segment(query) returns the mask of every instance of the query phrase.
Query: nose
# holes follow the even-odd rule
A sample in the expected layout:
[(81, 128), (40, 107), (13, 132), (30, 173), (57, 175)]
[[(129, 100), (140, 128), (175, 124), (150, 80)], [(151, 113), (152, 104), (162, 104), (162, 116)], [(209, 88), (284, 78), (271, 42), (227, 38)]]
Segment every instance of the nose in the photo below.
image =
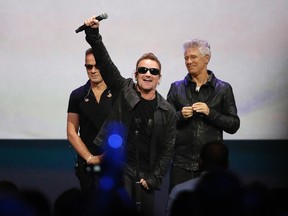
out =
[(151, 76), (151, 74), (150, 70), (146, 70), (148, 71), (144, 74), (147, 75)]
[(98, 70), (98, 68), (94, 65), (91, 70), (91, 72), (96, 73)]
[(186, 64), (189, 64), (193, 62), (193, 59), (191, 58), (187, 58), (186, 60), (185, 58)]

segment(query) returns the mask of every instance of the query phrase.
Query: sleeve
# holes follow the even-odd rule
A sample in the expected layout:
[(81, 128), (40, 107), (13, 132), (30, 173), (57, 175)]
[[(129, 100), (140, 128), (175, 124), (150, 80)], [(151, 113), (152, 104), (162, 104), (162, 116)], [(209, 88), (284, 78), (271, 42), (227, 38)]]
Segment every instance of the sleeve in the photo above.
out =
[(220, 128), (226, 132), (232, 134), (236, 133), (240, 126), (240, 119), (238, 115), (237, 114), (237, 109), (235, 100), (233, 92), (231, 85), (227, 84), (222, 90), (223, 98), (223, 103), (222, 101), (223, 106), (222, 113), (219, 113), (215, 110), (211, 109), (207, 118), (211, 121), (211, 123), (219, 128)]
[(180, 126), (182, 122), (183, 123), (186, 123), (186, 119), (183, 116), (181, 110), (182, 112), (182, 106), (179, 106), (178, 102), (178, 98), (177, 93), (178, 95), (178, 90), (179, 86), (174, 83), (172, 83), (168, 92), (167, 97), (167, 101), (174, 107), (176, 111), (177, 125)]
[(79, 101), (79, 97), (77, 97), (77, 95), (74, 90), (73, 92), (71, 92), (68, 103), (68, 106), (67, 113), (79, 113), (79, 105), (78, 107)]
[(125, 78), (121, 76), (120, 72), (113, 62), (102, 40), (102, 36), (99, 33), (99, 29), (97, 28), (90, 28), (92, 27), (85, 29), (86, 36), (86, 40), (90, 45), (92, 47), (93, 53), (95, 58), (102, 77), (107, 85), (112, 91), (116, 91), (120, 89), (122, 89), (125, 84)]

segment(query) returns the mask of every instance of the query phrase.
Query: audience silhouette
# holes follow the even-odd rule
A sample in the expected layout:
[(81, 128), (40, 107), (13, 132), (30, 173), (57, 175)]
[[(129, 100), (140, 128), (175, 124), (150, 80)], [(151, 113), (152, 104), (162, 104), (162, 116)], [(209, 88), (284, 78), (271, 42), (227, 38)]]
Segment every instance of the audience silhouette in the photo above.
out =
[(201, 150), (201, 157), (204, 174), (199, 177), (180, 184), (175, 186), (169, 195), (169, 199), (166, 211), (166, 215), (175, 216), (181, 215), (182, 216), (188, 215), (193, 216), (251, 216), (288, 216), (288, 188), (270, 188), (265, 184), (258, 181), (254, 181), (244, 184), (236, 173), (228, 169), (228, 152), (224, 144), (216, 142), (205, 144)]
[(174, 187), (170, 192), (166, 206), (166, 215), (168, 216), (170, 213), (171, 206), (174, 201), (176, 197), (180, 192), (190, 190), (188, 191), (193, 191), (198, 183), (202, 178), (203, 176), (209, 172), (214, 171), (224, 170), (228, 169), (229, 165), (229, 149), (224, 143), (216, 141), (212, 141), (214, 142), (209, 142), (202, 146), (200, 153), (199, 167), (201, 171), (202, 171), (200, 176), (179, 184)]
[[(212, 216), (259, 216), (288, 216), (288, 188), (278, 187), (269, 188), (266, 184), (256, 181), (250, 183), (244, 184), (237, 175), (230, 170), (226, 169), (211, 169), (200, 177), (197, 183), (193, 189), (188, 188), (178, 191), (169, 211), (170, 216)], [(2, 180), (0, 183), (0, 216), (67, 216), (110, 216), (122, 214), (129, 216), (132, 215), (138, 215), (133, 202), (122, 187), (116, 186), (109, 189), (103, 188), (95, 193), (85, 194), (78, 188), (74, 188), (67, 189), (58, 195), (52, 206), (51, 203), (44, 193), (36, 189), (19, 189), (17, 185), (10, 181)]]

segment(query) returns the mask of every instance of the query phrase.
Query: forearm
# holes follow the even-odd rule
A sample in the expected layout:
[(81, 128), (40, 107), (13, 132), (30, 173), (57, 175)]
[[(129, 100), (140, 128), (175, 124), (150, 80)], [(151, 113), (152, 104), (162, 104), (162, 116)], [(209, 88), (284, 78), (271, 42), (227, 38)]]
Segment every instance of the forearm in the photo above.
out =
[(92, 48), (94, 57), (95, 57), (97, 64), (97, 66), (99, 69), (103, 78), (105, 79), (106, 75), (107, 77), (106, 72), (108, 75), (108, 68), (106, 68), (110, 60), (110, 57), (102, 41), (102, 38), (100, 34), (99, 33), (99, 29), (97, 28), (88, 28), (85, 30), (86, 36), (86, 40)]
[(69, 137), (68, 135), (68, 140), (72, 146), (73, 148), (79, 156), (85, 160), (87, 164), (98, 164), (100, 163), (102, 159), (102, 155), (92, 155), (92, 154), (88, 149), (82, 140), (78, 135), (70, 135)]
[(92, 155), (91, 153), (86, 146), (82, 140), (78, 135), (74, 135), (70, 134), (69, 136), (68, 134), (68, 140), (78, 155), (86, 161), (90, 155)]
[(113, 89), (117, 89), (121, 88), (122, 82), (124, 79), (121, 75), (118, 69), (114, 64), (102, 40), (102, 36), (99, 33), (99, 32), (98, 28), (87, 28), (89, 29), (85, 30), (86, 36), (86, 40), (90, 45), (92, 47), (93, 53), (97, 63), (97, 67), (99, 68), (101, 75), (107, 85), (108, 86)]

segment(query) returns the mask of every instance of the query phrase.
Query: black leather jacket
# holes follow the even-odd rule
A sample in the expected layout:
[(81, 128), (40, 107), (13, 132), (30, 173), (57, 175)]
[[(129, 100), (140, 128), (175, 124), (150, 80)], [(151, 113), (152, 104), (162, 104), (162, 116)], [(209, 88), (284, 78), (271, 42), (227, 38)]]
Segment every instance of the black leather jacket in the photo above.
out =
[[(114, 123), (118, 124), (120, 130), (124, 128), (123, 132), (124, 144), (128, 135), (124, 133), (129, 131), (129, 127), (132, 120), (131, 112), (140, 100), (140, 96), (135, 89), (135, 84), (131, 78), (127, 79), (121, 76), (119, 71), (112, 61), (102, 41), (102, 38), (97, 29), (89, 29), (86, 30), (86, 40), (91, 45), (98, 67), (105, 82), (114, 93), (113, 97), (115, 97), (115, 92), (118, 92), (117, 98), (114, 104), (111, 114), (94, 141), (95, 144), (105, 149), (106, 142), (105, 139), (115, 128), (111, 129), (109, 123)], [(176, 135), (176, 112), (172, 105), (169, 103), (157, 92), (157, 107), (154, 113), (154, 125), (152, 135), (150, 155), (150, 172), (145, 175), (145, 179), (148, 183), (149, 189), (154, 189), (159, 190), (162, 182), (162, 179), (167, 172), (171, 163), (174, 151), (174, 146)]]
[[(196, 83), (192, 81), (190, 74), (189, 74), (182, 80), (172, 83), (166, 99), (175, 107), (177, 115), (177, 135), (175, 145), (175, 153), (173, 161), (173, 165), (187, 170), (198, 170), (199, 166), (198, 162), (199, 158), (200, 149), (202, 145), (210, 141), (223, 141), (223, 131), (232, 134), (238, 130), (240, 126), (240, 120), (237, 114), (237, 109), (231, 85), (216, 78), (212, 71), (208, 70), (209, 78), (208, 82), (206, 84), (202, 85), (199, 92), (195, 91)], [(196, 102), (203, 102), (207, 104), (209, 108), (209, 115), (207, 116), (203, 114), (195, 114), (189, 119), (185, 120), (182, 115), (181, 110), (184, 105), (191, 105)]]

